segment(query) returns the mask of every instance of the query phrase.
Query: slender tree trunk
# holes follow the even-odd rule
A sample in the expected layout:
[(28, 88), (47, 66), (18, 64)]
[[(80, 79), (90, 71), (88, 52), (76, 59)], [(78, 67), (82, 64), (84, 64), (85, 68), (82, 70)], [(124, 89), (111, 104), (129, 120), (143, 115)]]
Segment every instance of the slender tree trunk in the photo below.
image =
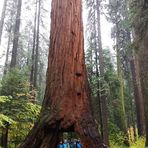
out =
[[(102, 140), (103, 138), (103, 130), (102, 115), (101, 102), (100, 93), (99, 88), (100, 90), (99, 74), (99, 56), (98, 58), (99, 52), (97, 46), (97, 41), (98, 43), (97, 36), (97, 32), (96, 25), (97, 27), (96, 14), (96, 9), (95, 9), (90, 13), (92, 14), (93, 24), (92, 28), (93, 30), (91, 34), (91, 40), (90, 38), (92, 46), (93, 47), (91, 47), (93, 51), (94, 49), (95, 59), (94, 57), (95, 61), (95, 74), (97, 81), (96, 87), (97, 89), (96, 95), (97, 95), (94, 103), (96, 104), (92, 106), (95, 107), (93, 108), (94, 114), (94, 115), (100, 125), (100, 129), (99, 127), (100, 131)], [(91, 52), (92, 56), (91, 54), (91, 65), (93, 65), (92, 61), (93, 55)], [(96, 4), (95, 0), (92, 4), (93, 5), (95, 6)], [(96, 110), (95, 106), (99, 106), (98, 107)], [(93, 69), (92, 67), (92, 71), (93, 73)], [(93, 39), (94, 41), (94, 42), (92, 41)], [(96, 112), (97, 109), (97, 114)], [(92, 74), (91, 76), (93, 76)]]
[(128, 146), (130, 145), (128, 140), (127, 125), (127, 121), (125, 109), (124, 94), (124, 87), (123, 72), (121, 63), (119, 50), (118, 45), (119, 42), (117, 40), (117, 51), (116, 49), (117, 53), (117, 64), (118, 78), (120, 86), (119, 89), (119, 94), (120, 108), (121, 106), (120, 111), (120, 124), (119, 122), (120, 126), (119, 126), (121, 130), (122, 131), (123, 131), (125, 135), (124, 143), (127, 147)]
[(5, 128), (2, 128), (2, 133), (1, 142), (1, 146), (4, 148), (8, 148), (8, 129), (9, 125), (7, 124)]
[(18, 0), (17, 6), (17, 10), (15, 22), (14, 33), (13, 44), (12, 51), (12, 55), (11, 59), (10, 68), (12, 68), (16, 67), (17, 62), (16, 64), (17, 57), (18, 45), (19, 36), (20, 24), (21, 12), (22, 0)]
[(35, 62), (34, 77), (34, 87), (37, 88), (37, 83), (38, 69), (39, 55), (39, 40), (40, 26), (40, 14), (41, 4), (41, 0), (39, 0), (38, 3), (38, 12), (37, 27), (37, 32), (36, 43), (35, 58)]
[[(107, 104), (107, 98), (106, 93), (103, 89), (103, 91), (100, 91), (101, 106), (102, 118), (102, 124), (103, 136), (103, 140), (105, 144), (109, 146), (108, 128), (108, 120), (107, 111), (108, 113)], [(104, 67), (105, 67), (104, 63), (103, 52), (102, 48), (101, 33), (101, 28), (100, 21), (101, 23), (100, 16), (100, 2), (101, 2), (100, 0), (96, 0), (97, 8), (96, 6), (97, 12), (97, 23), (98, 39), (98, 43), (99, 59), (99, 63), (100, 75), (103, 81), (105, 81), (104, 78)], [(100, 84), (102, 88), (103, 86), (102, 82), (101, 84)]]
[(83, 37), (83, 28), (81, 10), (82, 12), (81, 0), (53, 0), (52, 3), (51, 20), (50, 47), (48, 61), (47, 79), (45, 95), (40, 116), (37, 122), (34, 127), (25, 141), (20, 147), (23, 148), (47, 148), (52, 146), (52, 148), (57, 148), (57, 145), (60, 139), (61, 132), (66, 131), (70, 132), (71, 131), (78, 133), (82, 142), (83, 148), (102, 148), (103, 146), (98, 133), (97, 128), (94, 121), (91, 113), (90, 102), (90, 97), (86, 71), (84, 54)]
[(13, 8), (12, 6), (13, 9), (11, 10), (10, 17), (11, 18), (10, 23), (7, 30), (8, 36), (8, 40), (7, 47), (6, 56), (4, 70), (3, 76), (6, 75), (7, 72), (9, 68), (9, 62), (8, 64), (9, 57), (10, 47), (12, 40), (12, 32), (13, 24), (12, 26), (14, 12), (14, 4), (15, 4), (14, 0), (13, 1)]
[(127, 123), (125, 111), (124, 95), (124, 90), (123, 75), (122, 66), (120, 56), (119, 42), (120, 44), (119, 35), (119, 28), (117, 20), (116, 22), (116, 30), (117, 28), (116, 35), (116, 46), (117, 62), (117, 72), (120, 85), (119, 92), (119, 97), (121, 105), (121, 111), (120, 118), (121, 116), (121, 121), (120, 125), (121, 125), (120, 127), (122, 131), (126, 134), (127, 132)]
[(8, 40), (7, 49), (6, 53), (6, 57), (4, 69), (4, 75), (6, 75), (8, 68), (8, 63), (9, 53), (11, 40), (11, 30), (12, 26), (9, 31)]
[(4, 0), (3, 8), (1, 16), (0, 25), (0, 43), (1, 45), (1, 41), (3, 29), (5, 16), (6, 11), (7, 3), (8, 0)]
[(29, 34), (29, 38), (28, 36), (29, 39), (28, 39), (27, 52), (27, 62), (26, 63), (27, 67), (29, 67), (30, 61), (30, 32)]
[(99, 119), (98, 117), (100, 125), (101, 137), (103, 140), (103, 127), (102, 116), (101, 101), (99, 89), (100, 89), (99, 74), (99, 67), (98, 69), (99, 63), (98, 53), (99, 55), (98, 51), (99, 53), (97, 46), (97, 37), (96, 22), (96, 16), (94, 13), (94, 25), (93, 23), (94, 29), (94, 36), (95, 44), (94, 42), (95, 48), (95, 67), (96, 75), (95, 73), (97, 80), (97, 97), (99, 108)]
[(37, 17), (37, 0), (36, 0), (35, 11), (34, 19), (34, 23), (33, 38), (33, 42), (32, 55), (31, 70), (30, 77), (30, 81), (31, 87), (30, 85), (30, 90), (33, 90), (34, 84), (34, 73), (35, 59), (35, 54), (36, 40), (36, 31)]
[(119, 52), (119, 51), (117, 48), (117, 63), (118, 77), (120, 85), (119, 92), (120, 101), (121, 105), (121, 115), (120, 113), (121, 119), (121, 124), (120, 122), (121, 126), (121, 130), (125, 132), (126, 134), (127, 132), (127, 124), (125, 110), (124, 95), (124, 88), (123, 77), (123, 73), (121, 67), (121, 63), (119, 55), (120, 57)]
[(43, 102), (41, 100), (44, 96), (45, 87), (44, 82), (44, 73), (43, 75), (44, 68), (44, 64), (41, 62), (40, 61), (39, 68), (39, 79), (38, 83), (40, 87), (39, 86), (40, 90), (38, 95), (39, 97), (37, 98), (41, 99), (39, 101)]
[(131, 142), (135, 142), (136, 141), (137, 133), (135, 132), (137, 127), (136, 128), (135, 113), (135, 103), (134, 98), (132, 94), (134, 93), (133, 83), (132, 78), (132, 74), (131, 69), (129, 64), (131, 63), (128, 61), (127, 60), (129, 74), (128, 75), (126, 79), (127, 79), (127, 86), (125, 87), (127, 87), (129, 92), (127, 92), (131, 95), (129, 96), (130, 106), (130, 113), (128, 112), (125, 114), (129, 113), (128, 118), (128, 128), (131, 128), (131, 125), (133, 127), (134, 137), (132, 138), (135, 138), (131, 140), (134, 140)]
[(99, 88), (100, 90), (99, 74), (99, 70), (98, 65), (99, 65), (98, 58), (98, 51), (96, 41), (97, 43), (96, 36), (97, 36), (96, 33), (96, 24), (94, 24), (95, 26), (94, 30), (95, 34), (95, 65), (96, 71), (97, 85), (97, 98), (99, 106), (99, 121), (100, 125), (101, 137), (103, 140), (103, 125), (102, 116), (103, 118), (102, 111), (101, 100), (100, 93)]

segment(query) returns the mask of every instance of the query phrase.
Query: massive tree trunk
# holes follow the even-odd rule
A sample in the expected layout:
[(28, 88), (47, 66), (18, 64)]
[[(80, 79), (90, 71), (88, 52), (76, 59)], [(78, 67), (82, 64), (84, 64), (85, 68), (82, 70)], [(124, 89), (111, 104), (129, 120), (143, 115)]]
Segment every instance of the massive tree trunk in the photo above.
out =
[(138, 57), (135, 55), (134, 54), (130, 62), (131, 69), (133, 82), (134, 91), (134, 95), (136, 107), (137, 122), (138, 132), (139, 136), (143, 136), (145, 132), (145, 128), (144, 124), (145, 126), (144, 121), (145, 123), (144, 116), (144, 107), (143, 98), (141, 90), (141, 85), (139, 73), (139, 70)]
[(147, 116), (148, 110), (148, 1), (139, 1), (137, 0), (133, 2), (138, 2), (136, 3), (137, 5), (133, 8), (138, 10), (136, 14), (137, 16), (134, 21), (133, 26), (134, 24), (135, 38), (135, 42), (138, 49), (138, 53), (140, 72), (141, 85), (143, 98), (144, 104), (145, 119), (146, 129), (146, 142), (145, 146), (148, 146), (148, 114)]
[[(132, 79), (131, 81), (129, 77), (128, 79), (129, 83), (129, 91), (132, 87), (133, 89), (135, 102), (136, 108), (137, 121), (138, 133), (139, 136), (144, 136), (145, 131), (145, 127), (144, 112), (143, 95), (142, 97), (141, 85), (139, 73), (139, 67), (138, 58), (137, 54), (133, 51), (132, 50), (131, 57), (127, 59), (129, 60), (127, 62), (129, 63), (130, 71), (129, 69), (131, 76), (132, 74)], [(130, 44), (131, 44), (131, 40), (130, 31), (127, 27), (126, 31), (127, 33), (126, 42)], [(128, 9), (126, 6), (126, 17), (128, 21)], [(135, 113), (132, 110), (133, 114)], [(131, 101), (133, 102), (132, 99)], [(132, 85), (131, 83), (132, 81)], [(134, 127), (134, 124), (133, 125)]]
[(20, 22), (21, 12), (22, 0), (18, 0), (17, 6), (17, 10), (15, 22), (14, 31), (14, 37), (13, 41), (12, 54), (10, 67), (12, 68), (16, 66), (17, 56), (18, 46), (19, 34), (20, 26)]
[(140, 70), (140, 74), (142, 89), (143, 96), (144, 102), (145, 117), (146, 129), (146, 146), (148, 146), (148, 114), (147, 116), (148, 110), (148, 27), (143, 34), (142, 38), (144, 38), (138, 43), (139, 45), (139, 49), (138, 53), (139, 57)]
[(81, 11), (81, 0), (52, 0), (51, 23), (51, 30), (49, 56), (48, 60), (47, 81), (45, 95), (40, 116), (37, 122), (34, 127), (25, 141), (20, 147), (23, 148), (48, 148), (52, 146), (52, 148), (56, 148), (62, 131), (73, 131), (79, 134), (81, 140), (84, 148), (102, 148), (103, 146), (98, 133), (96, 125), (91, 114), (90, 101), (88, 82), (86, 72), (85, 61), (84, 57), (83, 36), (83, 29)]
[(4, 0), (3, 8), (1, 16), (0, 25), (0, 43), (1, 45), (1, 41), (3, 29), (5, 16), (6, 11), (7, 3), (8, 0)]

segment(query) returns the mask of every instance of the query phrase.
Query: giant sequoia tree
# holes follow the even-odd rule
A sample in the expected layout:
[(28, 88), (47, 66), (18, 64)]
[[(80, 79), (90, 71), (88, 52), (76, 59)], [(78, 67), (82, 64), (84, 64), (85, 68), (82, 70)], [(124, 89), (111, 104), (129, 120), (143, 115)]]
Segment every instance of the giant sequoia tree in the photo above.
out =
[(69, 132), (72, 131), (78, 133), (81, 139), (84, 148), (99, 148), (103, 147), (94, 121), (91, 113), (90, 102), (89, 90), (84, 59), (83, 34), (83, 29), (81, 11), (81, 0), (52, 0), (51, 23), (51, 28), (50, 45), (48, 61), (47, 80), (45, 95), (40, 116), (37, 122), (34, 127), (25, 141), (20, 147), (23, 148), (38, 148), (36, 147), (45, 148), (49, 147), (56, 148), (61, 134), (61, 133), (65, 131)]
[(131, 1), (134, 3), (132, 3), (134, 7), (132, 8), (134, 8), (133, 12), (136, 12), (136, 15), (134, 19), (133, 20), (133, 25), (135, 33), (135, 39), (134, 39), (136, 47), (137, 47), (138, 58), (140, 70), (140, 75), (142, 91), (144, 102), (145, 119), (146, 129), (146, 142), (145, 146), (148, 146), (148, 114), (147, 116), (148, 110), (148, 1), (144, 0), (145, 1), (141, 1), (135, 0), (137, 1)]

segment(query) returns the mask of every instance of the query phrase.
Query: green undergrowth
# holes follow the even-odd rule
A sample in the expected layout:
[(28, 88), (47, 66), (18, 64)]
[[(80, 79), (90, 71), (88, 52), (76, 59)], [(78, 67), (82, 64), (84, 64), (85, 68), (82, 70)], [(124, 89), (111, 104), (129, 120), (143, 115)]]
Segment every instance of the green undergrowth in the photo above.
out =
[(136, 142), (130, 143), (130, 147), (125, 147), (127, 146), (122, 145), (115, 143), (117, 144), (112, 144), (114, 143), (110, 142), (110, 148), (148, 148), (148, 147), (144, 147), (145, 142), (145, 138), (138, 138), (138, 140)]
[(138, 139), (135, 143), (131, 143), (131, 148), (146, 148), (144, 147), (145, 143), (145, 138), (138, 138)]

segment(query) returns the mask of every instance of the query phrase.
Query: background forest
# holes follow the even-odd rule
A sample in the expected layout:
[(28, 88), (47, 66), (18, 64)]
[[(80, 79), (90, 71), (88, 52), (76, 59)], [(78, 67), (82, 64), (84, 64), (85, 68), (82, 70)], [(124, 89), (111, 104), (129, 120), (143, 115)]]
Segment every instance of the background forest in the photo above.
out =
[[(104, 142), (112, 148), (123, 148), (127, 147), (136, 148), (143, 148), (148, 145), (148, 119), (147, 115), (148, 107), (148, 49), (147, 41), (148, 37), (148, 4), (147, 0), (83, 0), (83, 10), (85, 49), (85, 59), (87, 68), (87, 72), (91, 91), (91, 99), (93, 114)], [(48, 58), (50, 25), (50, 0), (4, 0), (0, 2), (1, 13), (0, 22), (0, 146), (6, 148), (16, 148), (24, 140), (36, 121), (40, 112), (45, 90), (46, 80), (46, 74)], [(106, 33), (105, 29), (110, 31), (110, 37)]]

